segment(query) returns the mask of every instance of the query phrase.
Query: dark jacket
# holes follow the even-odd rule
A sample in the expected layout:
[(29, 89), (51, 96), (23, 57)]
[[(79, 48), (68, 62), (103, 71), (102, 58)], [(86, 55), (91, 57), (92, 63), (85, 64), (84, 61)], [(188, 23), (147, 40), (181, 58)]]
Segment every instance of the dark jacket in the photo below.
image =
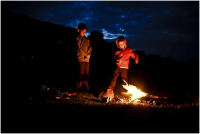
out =
[(92, 47), (88, 38), (84, 37), (86, 36), (83, 37), (79, 35), (76, 37), (77, 45), (77, 58), (78, 62), (89, 62), (89, 59), (83, 58), (86, 57), (89, 55), (91, 55), (92, 49)]

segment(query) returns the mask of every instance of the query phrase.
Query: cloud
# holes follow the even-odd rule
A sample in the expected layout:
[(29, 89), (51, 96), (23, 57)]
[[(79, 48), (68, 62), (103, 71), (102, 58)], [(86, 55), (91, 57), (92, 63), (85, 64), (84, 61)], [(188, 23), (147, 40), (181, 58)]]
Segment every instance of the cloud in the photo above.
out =
[(124, 34), (118, 33), (115, 34), (108, 31), (104, 29), (101, 29), (102, 34), (103, 32), (104, 38), (104, 39), (111, 40), (116, 39), (120, 36), (122, 36), (126, 37), (128, 35)]
[(106, 30), (104, 29), (99, 30), (103, 33), (105, 41), (106, 40), (111, 40), (111, 41), (115, 40), (120, 36), (124, 36), (126, 38), (132, 37), (135, 35), (129, 35), (122, 33), (113, 33)]

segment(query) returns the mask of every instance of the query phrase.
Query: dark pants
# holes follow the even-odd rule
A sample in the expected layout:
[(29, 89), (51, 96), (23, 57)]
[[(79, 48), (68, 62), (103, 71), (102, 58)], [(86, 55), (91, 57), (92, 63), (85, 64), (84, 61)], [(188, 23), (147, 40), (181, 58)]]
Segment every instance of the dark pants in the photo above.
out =
[[(126, 81), (128, 84), (128, 80), (127, 75), (128, 69), (116, 67), (116, 69), (114, 71), (112, 79), (108, 88), (114, 90), (114, 89), (116, 85), (117, 79), (119, 76), (120, 75), (121, 75), (121, 79)], [(123, 85), (127, 85), (126, 84), (123, 80)]]
[(78, 62), (78, 78), (77, 82), (76, 86), (77, 84), (77, 89), (80, 88), (82, 88), (82, 83), (84, 83), (88, 89), (89, 87), (88, 83), (89, 79), (89, 62)]
[(88, 81), (89, 79), (89, 62), (79, 62), (78, 65), (78, 79), (79, 77), (78, 81)]

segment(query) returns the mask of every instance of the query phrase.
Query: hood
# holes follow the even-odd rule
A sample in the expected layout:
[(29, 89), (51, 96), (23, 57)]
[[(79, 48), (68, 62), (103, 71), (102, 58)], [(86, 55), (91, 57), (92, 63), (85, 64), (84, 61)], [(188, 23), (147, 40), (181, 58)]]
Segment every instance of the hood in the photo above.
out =
[(122, 49), (124, 49), (120, 47), (118, 43), (119, 41), (119, 40), (124, 42), (126, 44), (125, 47), (126, 48), (127, 47), (127, 43), (125, 38), (120, 38), (122, 37), (119, 38), (116, 40), (116, 44), (118, 48)]

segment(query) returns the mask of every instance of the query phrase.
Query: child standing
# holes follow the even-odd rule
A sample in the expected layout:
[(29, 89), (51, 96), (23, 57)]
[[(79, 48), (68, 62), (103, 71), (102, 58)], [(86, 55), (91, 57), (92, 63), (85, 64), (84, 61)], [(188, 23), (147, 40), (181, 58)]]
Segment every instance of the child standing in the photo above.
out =
[(90, 88), (88, 83), (89, 77), (89, 63), (92, 50), (92, 47), (88, 38), (85, 37), (85, 34), (87, 30), (87, 26), (83, 23), (79, 23), (78, 28), (78, 36), (76, 37), (77, 45), (77, 52), (78, 68), (78, 79), (76, 83), (76, 90), (82, 90), (83, 83), (86, 87), (85, 90), (89, 90)]
[[(123, 79), (127, 82), (128, 82), (127, 74), (129, 67), (129, 61), (130, 57), (135, 60), (135, 64), (138, 64), (139, 60), (139, 59), (138, 55), (135, 55), (135, 54), (131, 48), (127, 47), (127, 43), (125, 37), (121, 36), (119, 36), (116, 41), (116, 45), (118, 46), (120, 50), (116, 51), (114, 57), (114, 58), (116, 61), (116, 67), (114, 71), (112, 79), (110, 83), (106, 92), (105, 93), (101, 92), (99, 95), (100, 98), (105, 98), (110, 97), (112, 100), (114, 97), (114, 93), (113, 91), (116, 85), (117, 79), (119, 76), (120, 74), (123, 81)], [(123, 82), (124, 84), (125, 86), (125, 83)]]

